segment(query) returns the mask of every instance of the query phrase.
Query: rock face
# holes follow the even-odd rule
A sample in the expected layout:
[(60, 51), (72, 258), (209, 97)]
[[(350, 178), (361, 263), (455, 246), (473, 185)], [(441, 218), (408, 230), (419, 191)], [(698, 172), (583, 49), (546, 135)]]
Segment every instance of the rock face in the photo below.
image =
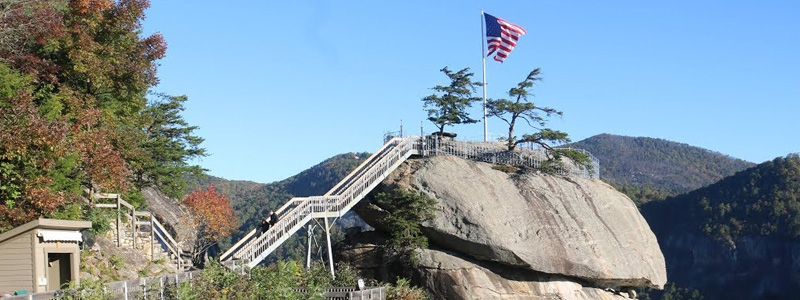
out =
[[(627, 290), (631, 287), (662, 288), (666, 282), (665, 262), (655, 236), (631, 200), (608, 185), (598, 180), (538, 174), (534, 172), (507, 173), (493, 169), (491, 165), (448, 156), (439, 156), (420, 160), (411, 160), (402, 165), (379, 186), (379, 190), (400, 188), (421, 193), (437, 200), (438, 210), (434, 218), (421, 225), (432, 246), (443, 251), (422, 249), (419, 276), (435, 294), (443, 299), (623, 299), (603, 289)], [(387, 213), (370, 202), (357, 205), (359, 216), (379, 230), (385, 230), (375, 219)]]
[(193, 215), (181, 204), (165, 195), (159, 190), (152, 188), (145, 188), (141, 190), (147, 202), (149, 211), (157, 216), (179, 245), (183, 251), (191, 252), (195, 245), (197, 234), (197, 228), (193, 225), (195, 224)]
[(628, 294), (616, 293), (593, 287), (585, 287), (580, 283), (568, 278), (554, 275), (526, 272), (491, 263), (478, 263), (447, 252), (426, 249), (419, 251), (420, 262), (418, 271), (422, 279), (437, 299), (480, 299), (535, 300), (568, 299), (617, 300), (628, 299)]
[(644, 286), (660, 288), (666, 283), (665, 263), (655, 236), (630, 199), (601, 181), (534, 174), (509, 174), (492, 169), (490, 164), (474, 162), (448, 156), (440, 156), (424, 160), (408, 179), (393, 178), (396, 182), (405, 181), (409, 189), (418, 191), (438, 200), (439, 211), (434, 219), (423, 224), (423, 228), (432, 243), (447, 249), (454, 249), (475, 258), (551, 274), (559, 274), (581, 278), (600, 285), (617, 286)]

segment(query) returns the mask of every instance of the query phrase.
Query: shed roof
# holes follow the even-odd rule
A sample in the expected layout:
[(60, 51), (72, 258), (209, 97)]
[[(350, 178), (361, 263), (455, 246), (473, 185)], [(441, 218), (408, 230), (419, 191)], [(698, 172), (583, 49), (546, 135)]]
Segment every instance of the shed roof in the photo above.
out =
[(81, 221), (65, 220), (53, 219), (39, 218), (10, 230), (4, 233), (0, 234), (0, 242), (1, 242), (23, 233), (36, 228), (45, 229), (68, 230), (80, 230), (90, 228), (92, 223), (89, 221)]

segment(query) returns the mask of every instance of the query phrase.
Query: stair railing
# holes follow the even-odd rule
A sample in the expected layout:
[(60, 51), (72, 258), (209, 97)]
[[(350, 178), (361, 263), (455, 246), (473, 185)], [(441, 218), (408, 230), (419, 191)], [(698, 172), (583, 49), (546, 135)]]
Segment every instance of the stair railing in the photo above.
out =
[[(150, 227), (149, 238), (151, 247), (150, 251), (151, 261), (155, 260), (155, 251), (154, 247), (156, 238), (163, 245), (167, 248), (169, 254), (174, 256), (179, 269), (183, 268), (182, 249), (170, 234), (151, 212), (143, 211), (136, 211), (135, 207), (123, 199), (120, 194), (104, 193), (91, 193), (93, 199), (115, 199), (116, 203), (112, 204), (108, 203), (95, 203), (94, 208), (109, 208), (116, 209), (117, 213), (116, 230), (116, 241), (117, 247), (122, 247), (122, 226), (123, 228), (122, 216), (129, 218), (132, 237), (132, 248), (137, 249), (138, 229), (138, 225), (146, 225)], [(140, 221), (139, 217), (149, 219), (146, 221)]]

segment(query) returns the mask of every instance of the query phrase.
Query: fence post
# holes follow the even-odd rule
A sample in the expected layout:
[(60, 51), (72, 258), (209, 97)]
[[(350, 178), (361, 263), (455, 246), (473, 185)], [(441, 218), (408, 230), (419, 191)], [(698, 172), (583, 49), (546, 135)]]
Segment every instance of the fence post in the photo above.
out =
[(137, 232), (136, 219), (137, 221), (136, 213), (136, 209), (132, 208), (131, 216), (132, 234), (133, 238), (132, 241), (133, 249), (137, 249)]
[(146, 279), (144, 278), (142, 278), (141, 282), (140, 280), (140, 285), (142, 289), (143, 293), (143, 298), (146, 299), (147, 299), (147, 286)]
[(124, 300), (128, 300), (128, 290), (127, 281), (124, 281), (123, 284), (123, 288)]
[(117, 238), (116, 243), (117, 241), (117, 247), (121, 247), (121, 208), (120, 195), (118, 194), (116, 198), (116, 203), (117, 221), (116, 219)]
[(154, 216), (151, 212), (150, 217), (150, 238), (151, 252), (151, 262), (155, 260), (154, 243), (155, 228), (154, 227)]
[(160, 283), (160, 300), (164, 300), (164, 277), (162, 276), (159, 281)]

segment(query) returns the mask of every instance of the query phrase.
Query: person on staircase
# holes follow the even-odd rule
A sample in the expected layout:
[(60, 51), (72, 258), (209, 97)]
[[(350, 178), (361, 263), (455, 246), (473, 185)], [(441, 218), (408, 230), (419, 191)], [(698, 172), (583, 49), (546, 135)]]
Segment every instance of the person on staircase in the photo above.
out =
[(264, 218), (261, 219), (259, 236), (265, 233), (270, 227), (271, 221), (269, 215), (268, 217)]
[(269, 218), (270, 226), (270, 227), (275, 225), (278, 221), (278, 216), (274, 211), (270, 211), (268, 218)]

